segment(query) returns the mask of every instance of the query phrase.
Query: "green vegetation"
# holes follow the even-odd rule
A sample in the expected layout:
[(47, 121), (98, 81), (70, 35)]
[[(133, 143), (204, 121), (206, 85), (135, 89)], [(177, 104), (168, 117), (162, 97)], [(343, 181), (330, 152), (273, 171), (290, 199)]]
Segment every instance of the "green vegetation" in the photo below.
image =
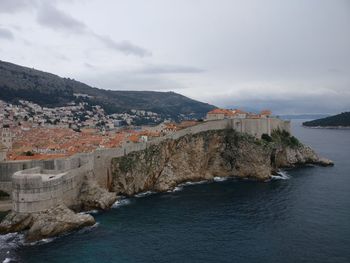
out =
[(262, 133), (261, 139), (267, 142), (272, 142), (273, 141), (272, 137), (265, 133), (263, 135)]
[[(171, 118), (175, 120), (181, 119), (183, 115), (195, 118), (202, 118), (206, 113), (215, 107), (208, 104), (193, 100), (182, 95), (172, 92), (134, 91), (123, 91), (105, 90), (91, 87), (85, 84), (69, 78), (62, 78), (56, 75), (29, 68), (16, 65), (11, 63), (0, 61), (0, 99), (13, 103), (21, 99), (32, 101), (42, 106), (52, 107), (59, 106), (64, 106), (69, 102), (87, 102), (91, 105), (101, 105), (108, 114), (126, 112), (132, 109), (151, 111), (160, 114), (162, 118)], [(77, 93), (88, 95), (88, 97), (77, 97), (73, 95)]]
[(338, 126), (346, 127), (350, 127), (350, 112), (343, 112), (343, 113), (336, 115), (324, 118), (306, 122), (303, 123), (304, 126), (313, 127), (340, 127)]
[(114, 159), (119, 163), (119, 168), (122, 172), (126, 173), (131, 170), (134, 164), (134, 162), (132, 158), (132, 156), (124, 156), (122, 157)]
[(281, 130), (277, 129), (279, 130), (274, 130), (271, 135), (272, 141), (273, 142), (281, 143), (281, 144), (294, 148), (299, 147), (301, 144), (297, 138), (293, 136), (290, 135), (290, 133), (284, 130)]

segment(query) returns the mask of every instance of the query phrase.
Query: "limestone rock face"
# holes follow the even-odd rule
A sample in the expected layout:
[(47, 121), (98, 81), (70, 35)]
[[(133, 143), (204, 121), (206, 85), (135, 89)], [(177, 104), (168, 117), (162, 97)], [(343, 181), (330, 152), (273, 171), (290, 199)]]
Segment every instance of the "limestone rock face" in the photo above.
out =
[(58, 206), (43, 212), (33, 214), (33, 223), (30, 228), (26, 236), (27, 241), (34, 241), (39, 240), (43, 238), (51, 237), (74, 230), (80, 229), (86, 226), (90, 226), (95, 224), (95, 220), (91, 215), (85, 214), (77, 214), (63, 205)]
[(327, 166), (333, 165), (332, 161), (318, 156), (313, 149), (312, 149), (308, 146), (300, 145), (297, 147), (293, 148), (287, 147), (283, 147), (279, 148), (278, 153), (276, 156), (276, 166), (279, 167), (292, 167), (297, 165), (310, 164), (314, 164), (318, 165)]
[(217, 130), (204, 132), (192, 135), (187, 135), (175, 140), (167, 140), (157, 145), (151, 146), (145, 150), (131, 153), (125, 156), (112, 159), (111, 170), (113, 175), (112, 188), (117, 194), (130, 195), (146, 191), (168, 191), (180, 183), (187, 181), (209, 180), (215, 177), (227, 177), (232, 176), (242, 178), (250, 178), (260, 180), (266, 180), (281, 167), (291, 167), (308, 163), (326, 165), (331, 165), (331, 161), (322, 159), (309, 147), (300, 144), (288, 145), (282, 142), (287, 140), (278, 140), (269, 142), (257, 139), (248, 135), (229, 130)]
[(0, 234), (4, 234), (12, 232), (19, 232), (24, 230), (29, 228), (28, 227), (32, 224), (33, 219), (31, 215), (26, 213), (18, 214), (14, 212), (10, 212), (3, 220), (0, 225)]
[(95, 224), (95, 220), (91, 215), (85, 214), (77, 214), (63, 205), (59, 205), (48, 210), (41, 212), (29, 214), (20, 214), (13, 212), (9, 213), (0, 225), (0, 233), (5, 234), (5, 233), (22, 231), (24, 230), (28, 230), (26, 234), (26, 241), (31, 242), (54, 236), (78, 229)]
[(111, 193), (104, 189), (98, 186), (96, 182), (90, 180), (86, 180), (83, 184), (81, 189), (80, 192), (80, 197), (79, 195), (81, 205), (83, 210), (101, 209), (104, 210), (108, 209), (114, 204), (117, 199), (117, 197), (115, 193)]

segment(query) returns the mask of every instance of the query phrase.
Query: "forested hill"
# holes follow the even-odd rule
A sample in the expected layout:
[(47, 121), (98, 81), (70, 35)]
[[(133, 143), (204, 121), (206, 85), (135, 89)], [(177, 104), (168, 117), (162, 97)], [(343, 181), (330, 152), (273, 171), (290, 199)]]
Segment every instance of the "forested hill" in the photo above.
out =
[[(203, 117), (207, 112), (214, 108), (214, 106), (194, 100), (179, 94), (172, 92), (132, 91), (121, 91), (105, 90), (91, 87), (81, 82), (67, 78), (63, 78), (53, 74), (33, 69), (2, 61), (0, 61), (0, 99), (9, 102), (15, 102), (19, 99), (25, 99), (47, 107), (63, 106), (72, 101), (86, 101), (93, 105), (101, 105), (108, 114), (126, 112), (132, 109), (152, 111), (161, 114), (164, 118), (181, 119), (184, 115), (199, 118)], [(76, 93), (88, 95), (83, 97), (81, 96), (77, 97)]]
[(350, 127), (350, 112), (343, 112), (343, 113), (336, 115), (324, 118), (306, 122), (303, 123), (304, 126), (313, 127)]

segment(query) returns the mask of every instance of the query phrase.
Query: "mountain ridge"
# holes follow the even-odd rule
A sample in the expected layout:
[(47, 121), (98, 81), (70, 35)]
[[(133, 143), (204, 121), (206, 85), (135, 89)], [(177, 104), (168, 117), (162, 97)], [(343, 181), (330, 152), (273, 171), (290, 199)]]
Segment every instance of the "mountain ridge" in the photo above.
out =
[(101, 105), (108, 114), (127, 112), (133, 109), (150, 111), (158, 113), (164, 118), (170, 118), (177, 120), (187, 118), (200, 118), (204, 117), (206, 113), (216, 107), (209, 104), (194, 100), (180, 94), (173, 92), (114, 90), (108, 90), (92, 87), (82, 82), (68, 78), (64, 78), (54, 74), (18, 65), (0, 60), (0, 99), (10, 102), (14, 102), (20, 99), (32, 101), (42, 106), (50, 107), (63, 106), (72, 101), (79, 102), (83, 101), (93, 105)]

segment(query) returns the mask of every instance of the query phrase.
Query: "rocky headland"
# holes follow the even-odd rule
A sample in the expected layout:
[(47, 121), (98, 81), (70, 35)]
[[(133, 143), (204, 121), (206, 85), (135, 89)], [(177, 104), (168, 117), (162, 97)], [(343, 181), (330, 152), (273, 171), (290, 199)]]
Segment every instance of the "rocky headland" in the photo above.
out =
[(215, 177), (230, 177), (247, 178), (262, 181), (267, 181), (282, 168), (288, 168), (310, 164), (326, 166), (333, 165), (332, 161), (320, 157), (309, 147), (304, 145), (286, 131), (274, 131), (271, 136), (265, 134), (259, 139), (244, 133), (240, 133), (230, 129), (222, 130), (206, 131), (195, 134), (189, 134), (176, 139), (168, 139), (150, 146), (144, 150), (136, 151), (121, 157), (112, 158), (110, 165), (112, 178), (108, 186), (108, 191), (98, 186), (91, 176), (87, 176), (81, 187), (77, 206), (69, 208), (62, 204), (37, 213), (9, 213), (0, 225), (0, 233), (26, 231), (26, 241), (35, 241), (40, 239), (54, 236), (94, 224), (95, 220), (91, 215), (75, 213), (72, 209), (76, 211), (96, 209), (108, 210), (117, 199), (117, 196), (132, 196), (138, 193), (149, 191), (165, 192), (174, 188), (183, 182), (192, 181), (211, 180)]
[(108, 191), (98, 186), (96, 182), (89, 176), (85, 176), (85, 180), (80, 189), (80, 193), (77, 202), (77, 204), (69, 208), (62, 203), (49, 209), (34, 213), (19, 213), (12, 211), (6, 216), (0, 224), (0, 233), (3, 234), (14, 232), (25, 232), (25, 238), (27, 242), (31, 242), (40, 240), (44, 238), (48, 238), (52, 237), (88, 226), (94, 225), (96, 223), (94, 217), (87, 213), (78, 213), (82, 211), (97, 210), (107, 210), (114, 204), (117, 199), (116, 194)]
[(280, 168), (289, 168), (309, 164), (326, 166), (333, 165), (332, 161), (320, 157), (309, 147), (302, 144), (287, 132), (276, 131), (270, 136), (264, 135), (262, 139), (257, 139), (251, 135), (236, 132), (232, 130), (220, 130), (203, 132), (193, 135), (187, 135), (175, 140), (167, 140), (157, 145), (152, 146), (145, 150), (131, 153), (125, 156), (112, 159), (111, 167), (113, 179), (109, 189), (120, 195), (130, 196), (145, 191), (155, 191), (164, 192), (172, 189), (181, 183), (188, 181), (210, 180), (216, 177), (229, 177), (248, 178), (263, 181), (270, 179), (272, 175), (277, 173)]

